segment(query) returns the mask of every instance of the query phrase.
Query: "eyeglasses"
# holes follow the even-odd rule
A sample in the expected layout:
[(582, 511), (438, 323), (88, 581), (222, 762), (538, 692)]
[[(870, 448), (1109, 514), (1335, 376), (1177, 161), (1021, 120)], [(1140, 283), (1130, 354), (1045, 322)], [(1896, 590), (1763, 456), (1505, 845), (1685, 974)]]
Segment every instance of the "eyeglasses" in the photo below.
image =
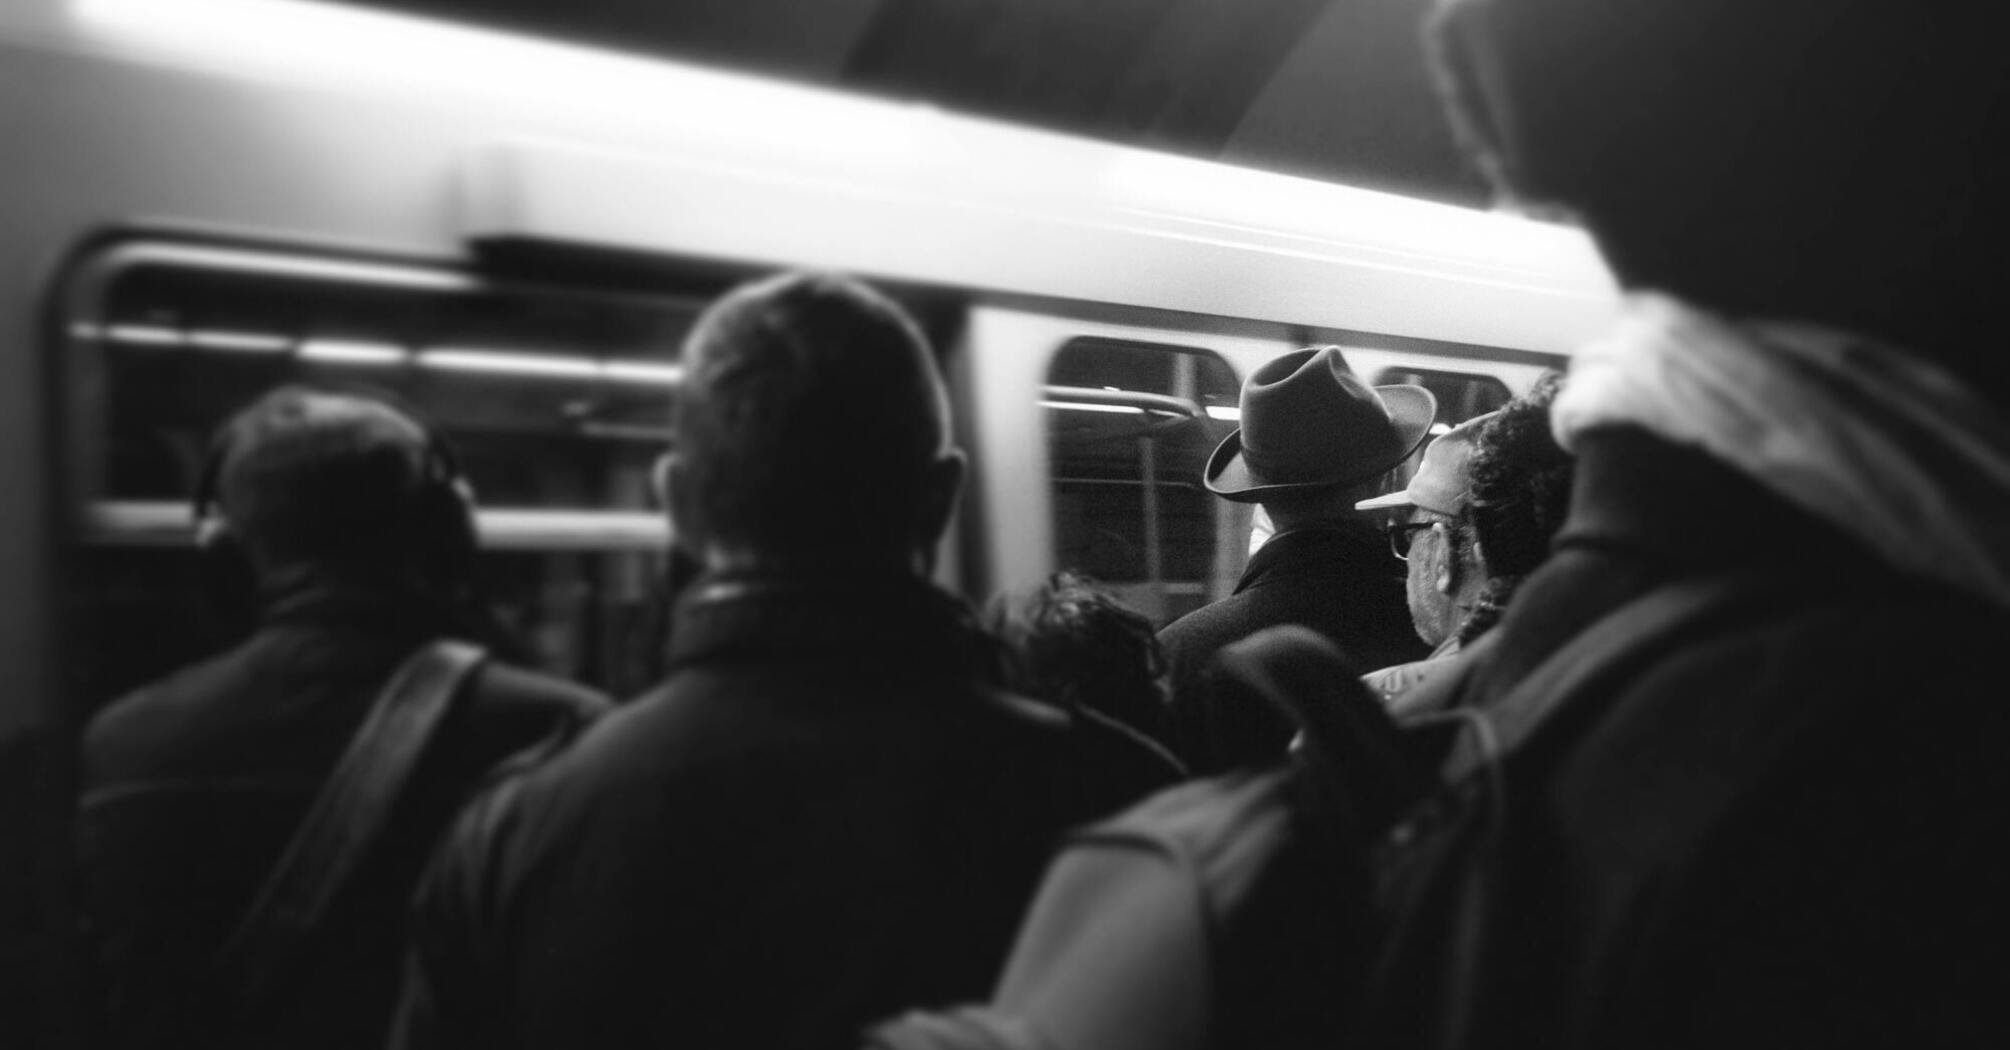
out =
[(1410, 549), (1416, 533), (1430, 530), (1444, 523), (1433, 521), (1420, 521), (1418, 522), (1392, 522), (1385, 527), (1394, 556), (1400, 560), (1408, 561)]

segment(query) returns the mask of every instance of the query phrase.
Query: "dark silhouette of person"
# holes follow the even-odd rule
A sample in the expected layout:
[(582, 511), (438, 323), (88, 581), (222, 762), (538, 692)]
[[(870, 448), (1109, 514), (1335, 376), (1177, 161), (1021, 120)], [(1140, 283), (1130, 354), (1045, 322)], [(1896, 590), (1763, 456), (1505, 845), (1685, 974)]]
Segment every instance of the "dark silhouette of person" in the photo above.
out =
[(471, 497), (439, 440), (406, 414), (368, 397), (290, 387), (267, 394), (221, 427), (197, 510), (203, 557), (229, 563), (255, 582), (259, 615), (255, 631), (237, 646), (138, 689), (99, 713), (84, 734), (78, 835), (89, 929), (97, 960), (102, 1032), (108, 1044), (350, 1046), (380, 1038), (397, 990), (406, 901), (431, 848), (458, 808), (506, 758), (561, 741), (608, 706), (591, 690), (490, 660), (477, 666), (456, 693), (379, 843), (271, 993), (245, 1017), (216, 1016), (233, 997), (212, 966), (396, 668), (425, 643), (452, 636), (479, 640), (480, 625), (465, 607), (476, 553)]
[(2000, 348), (2010, 94), (1999, 7), (1876, 0), (1453, 0), (1440, 4), (1430, 38), (1466, 137), (1514, 195), (1587, 226), (1628, 294), (1612, 327), (1577, 350), (1553, 410), (1557, 438), (1578, 457), (1570, 508), (1552, 557), (1524, 582), (1454, 701), (1495, 729), (1496, 745), (1453, 751), (1450, 790), (1397, 829), (1379, 861), (1376, 915), (1386, 931), (1358, 995), (1352, 1045), (1480, 1047), (1980, 1046), (2010, 1042), (2009, 859), (1993, 843), (2010, 795), (2000, 655), (2010, 630), (2010, 356)]
[(964, 455), (951, 445), (948, 402), (930, 350), (911, 319), (893, 302), (851, 279), (787, 274), (737, 289), (706, 311), (685, 343), (686, 380), (673, 413), (673, 445), (659, 472), (675, 537), (705, 568), (677, 604), (667, 680), (599, 723), (560, 757), (484, 798), (463, 820), (418, 895), (406, 991), (392, 1042), (401, 1047), (693, 1046), (774, 1050), (848, 1045), (867, 1022), (904, 1005), (969, 998), (990, 986), (1049, 852), (1065, 828), (1115, 810), (1178, 776), (1137, 739), (996, 687), (995, 644), (966, 605), (931, 584), (928, 571), (964, 479)]

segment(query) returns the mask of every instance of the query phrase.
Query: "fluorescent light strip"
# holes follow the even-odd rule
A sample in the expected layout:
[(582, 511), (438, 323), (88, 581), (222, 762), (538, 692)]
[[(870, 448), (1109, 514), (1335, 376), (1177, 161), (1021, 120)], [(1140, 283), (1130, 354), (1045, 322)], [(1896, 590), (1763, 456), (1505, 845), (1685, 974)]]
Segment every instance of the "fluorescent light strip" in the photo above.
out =
[(106, 334), (111, 341), (130, 344), (169, 346), (178, 345), (182, 342), (181, 333), (175, 329), (156, 326), (136, 325), (113, 325), (106, 329)]
[(384, 343), (331, 339), (313, 339), (302, 343), (297, 351), (298, 357), (305, 360), (333, 363), (372, 365), (392, 365), (404, 363), (408, 356), (404, 350), (396, 346)]
[(605, 380), (643, 385), (674, 386), (682, 379), (683, 367), (673, 363), (601, 359), (560, 355), (457, 348), (438, 348), (420, 352), (415, 361), (423, 367), (490, 374)]
[(424, 350), (416, 358), (419, 366), (438, 369), (496, 374), (586, 378), (597, 378), (601, 370), (594, 360), (566, 356), (452, 348)]
[(1239, 422), (1241, 417), (1239, 406), (1207, 406), (1205, 410), (1208, 416), (1217, 420)]
[(682, 380), (684, 366), (677, 364), (615, 360), (606, 360), (601, 363), (602, 374), (606, 379), (622, 382), (674, 386)]
[(1128, 406), (1099, 404), (1082, 402), (1041, 400), (1038, 405), (1052, 409), (1110, 413), (1142, 414), (1144, 409)]
[(202, 349), (229, 352), (282, 352), (288, 348), (291, 342), (287, 337), (263, 333), (232, 331), (202, 330), (187, 333), (186, 340), (189, 345)]

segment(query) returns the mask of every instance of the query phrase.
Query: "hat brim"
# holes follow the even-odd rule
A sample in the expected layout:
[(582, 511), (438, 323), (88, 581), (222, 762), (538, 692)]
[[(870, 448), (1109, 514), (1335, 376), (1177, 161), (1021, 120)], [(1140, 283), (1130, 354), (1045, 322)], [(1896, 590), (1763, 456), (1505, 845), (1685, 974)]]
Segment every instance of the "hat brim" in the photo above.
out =
[(1403, 507), (1412, 507), (1416, 505), (1405, 489), (1357, 502), (1354, 508), (1358, 510), (1373, 510)]
[(1374, 387), (1388, 409), (1401, 452), (1372, 467), (1329, 478), (1287, 483), (1263, 483), (1250, 473), (1242, 448), (1240, 427), (1228, 435), (1210, 455), (1203, 478), (1206, 489), (1233, 502), (1257, 502), (1293, 494), (1308, 494), (1322, 490), (1358, 484), (1389, 471), (1407, 459), (1423, 444), (1435, 419), (1436, 401), (1424, 387), (1408, 385)]

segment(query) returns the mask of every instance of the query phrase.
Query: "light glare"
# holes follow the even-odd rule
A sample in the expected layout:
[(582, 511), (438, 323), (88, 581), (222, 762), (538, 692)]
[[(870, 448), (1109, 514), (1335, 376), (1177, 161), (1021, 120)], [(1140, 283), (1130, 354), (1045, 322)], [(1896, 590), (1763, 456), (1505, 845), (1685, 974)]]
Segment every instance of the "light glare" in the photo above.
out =
[(600, 373), (596, 363), (590, 359), (552, 355), (454, 348), (425, 350), (417, 356), (419, 366), (438, 369), (496, 374), (581, 378), (595, 378)]
[(653, 385), (673, 386), (681, 381), (683, 370), (682, 365), (647, 362), (609, 360), (602, 363), (602, 372), (608, 380)]
[(1040, 400), (1039, 405), (1052, 409), (1109, 413), (1142, 414), (1145, 409), (1129, 406), (1100, 404), (1083, 402)]
[(106, 330), (111, 341), (130, 344), (168, 346), (179, 345), (182, 340), (181, 334), (174, 329), (155, 326), (135, 325), (112, 325)]
[(290, 341), (285, 337), (263, 333), (224, 331), (195, 331), (188, 333), (186, 340), (189, 345), (203, 349), (230, 352), (282, 352), (289, 346)]
[(300, 359), (320, 362), (365, 365), (393, 365), (403, 363), (407, 356), (404, 350), (390, 344), (338, 339), (312, 339), (303, 343), (296, 352)]

